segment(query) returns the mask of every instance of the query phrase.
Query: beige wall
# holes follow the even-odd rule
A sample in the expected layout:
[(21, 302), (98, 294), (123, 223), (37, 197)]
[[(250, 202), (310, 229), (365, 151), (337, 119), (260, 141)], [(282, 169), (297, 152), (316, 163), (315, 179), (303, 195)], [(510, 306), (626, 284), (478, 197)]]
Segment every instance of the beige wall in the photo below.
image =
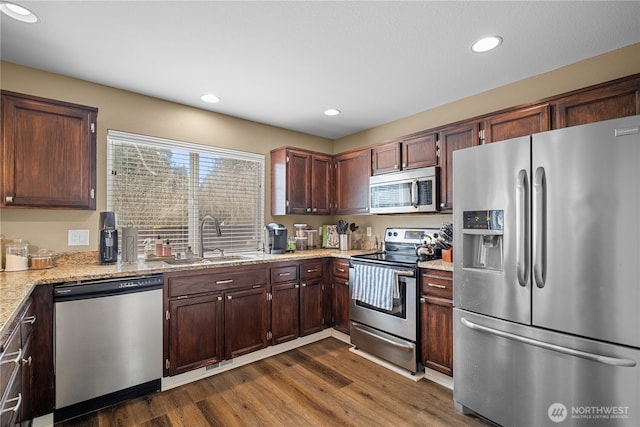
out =
[[(97, 211), (62, 211), (31, 209), (0, 209), (0, 233), (10, 238), (22, 238), (29, 241), (34, 247), (45, 247), (59, 252), (97, 250), (98, 212), (105, 209), (106, 165), (106, 134), (108, 129), (117, 130), (266, 154), (265, 203), (265, 222), (280, 222), (291, 228), (294, 223), (307, 223), (314, 226), (338, 221), (333, 217), (295, 216), (270, 217), (270, 194), (269, 151), (280, 146), (290, 145), (322, 152), (335, 153), (446, 124), (509, 107), (525, 103), (640, 72), (640, 43), (546, 73), (473, 96), (390, 123), (333, 141), (218, 114), (92, 83), (32, 69), (5, 62), (1, 63), (0, 85), (2, 89), (98, 107)], [(373, 234), (381, 237), (386, 226), (438, 227), (444, 222), (451, 222), (451, 215), (378, 215), (347, 217), (343, 219), (359, 225), (362, 233), (368, 225), (373, 228)], [(68, 229), (90, 229), (90, 246), (67, 247), (67, 233)]]
[[(271, 222), (269, 189), (270, 181), (270, 150), (287, 144), (317, 151), (331, 153), (333, 149), (331, 140), (231, 117), (109, 87), (41, 71), (2, 61), (0, 79), (2, 89), (80, 104), (98, 108), (97, 163), (97, 211), (46, 210), (40, 209), (0, 209), (0, 233), (11, 239), (20, 238), (28, 241), (34, 248), (46, 248), (60, 252), (97, 250), (99, 212), (106, 209), (106, 144), (107, 130), (111, 129), (263, 154), (266, 158), (265, 199), (265, 222)], [(67, 246), (67, 233), (69, 229), (90, 229), (90, 246)], [(282, 217), (275, 220), (293, 224), (293, 219)]]

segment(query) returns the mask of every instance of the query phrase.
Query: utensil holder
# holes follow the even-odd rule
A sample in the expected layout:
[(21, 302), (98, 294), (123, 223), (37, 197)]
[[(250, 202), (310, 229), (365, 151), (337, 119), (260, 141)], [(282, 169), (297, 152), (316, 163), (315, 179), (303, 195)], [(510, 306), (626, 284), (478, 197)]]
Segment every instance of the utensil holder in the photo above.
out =
[(350, 236), (347, 234), (340, 234), (339, 237), (339, 250), (341, 251), (345, 251), (350, 250)]

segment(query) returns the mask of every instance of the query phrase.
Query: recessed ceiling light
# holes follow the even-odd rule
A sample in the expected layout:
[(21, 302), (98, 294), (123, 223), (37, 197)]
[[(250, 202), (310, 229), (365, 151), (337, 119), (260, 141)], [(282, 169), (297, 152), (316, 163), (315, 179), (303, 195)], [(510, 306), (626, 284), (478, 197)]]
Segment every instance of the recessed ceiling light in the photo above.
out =
[(472, 44), (471, 49), (472, 51), (480, 53), (482, 52), (486, 52), (493, 49), (497, 47), (502, 43), (503, 39), (499, 36), (490, 36), (478, 40)]
[(13, 3), (7, 2), (0, 2), (0, 11), (6, 15), (16, 20), (27, 23), (34, 23), (38, 21), (37, 16), (27, 9), (23, 7)]
[(202, 95), (201, 98), (204, 102), (211, 103), (216, 103), (220, 101), (220, 98), (213, 94), (204, 94), (206, 95)]
[(332, 109), (326, 109), (328, 110), (324, 111), (324, 114), (328, 116), (335, 116), (340, 114), (341, 112), (340, 110), (331, 108)]

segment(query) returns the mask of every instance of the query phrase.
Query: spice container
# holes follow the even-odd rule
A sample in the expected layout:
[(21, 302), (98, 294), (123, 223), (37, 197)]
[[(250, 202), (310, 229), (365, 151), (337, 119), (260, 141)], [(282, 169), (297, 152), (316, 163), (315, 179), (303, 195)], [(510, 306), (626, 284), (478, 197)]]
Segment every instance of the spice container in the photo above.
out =
[(21, 240), (14, 240), (13, 242), (6, 245), (5, 271), (20, 271), (28, 269), (28, 243)]
[(31, 254), (31, 269), (45, 269), (53, 267), (53, 253), (46, 249), (41, 249), (35, 254)]

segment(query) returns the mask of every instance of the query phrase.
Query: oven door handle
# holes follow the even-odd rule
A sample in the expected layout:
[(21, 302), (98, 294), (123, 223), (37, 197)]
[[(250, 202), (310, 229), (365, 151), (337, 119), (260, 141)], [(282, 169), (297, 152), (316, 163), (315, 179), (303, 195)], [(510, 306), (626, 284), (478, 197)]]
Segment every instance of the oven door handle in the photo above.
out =
[(415, 272), (410, 270), (394, 270), (398, 276), (415, 277)]
[(361, 328), (352, 322), (351, 326), (355, 329), (362, 333), (370, 336), (381, 341), (383, 341), (400, 349), (407, 352), (411, 352), (415, 349), (412, 345), (402, 344), (391, 340), (373, 333)]

